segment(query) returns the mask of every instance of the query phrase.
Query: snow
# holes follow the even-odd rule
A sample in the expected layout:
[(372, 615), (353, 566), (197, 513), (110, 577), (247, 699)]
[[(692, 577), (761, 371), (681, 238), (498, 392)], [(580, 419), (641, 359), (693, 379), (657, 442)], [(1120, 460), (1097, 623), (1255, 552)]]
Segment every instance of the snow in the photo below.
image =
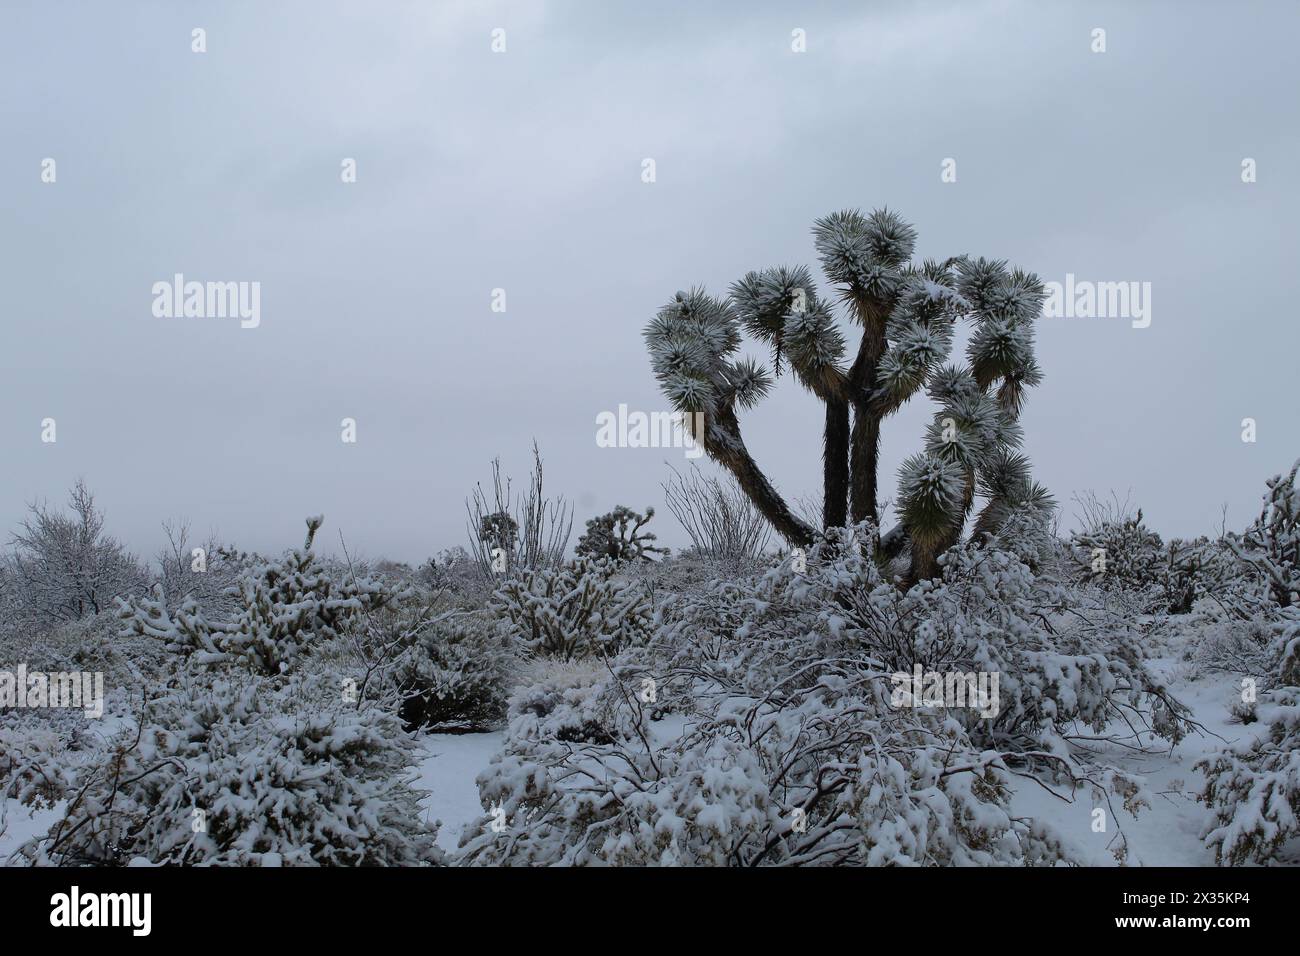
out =
[(1199, 837), (1211, 820), (1208, 811), (1193, 798), (1204, 782), (1203, 775), (1192, 769), (1197, 761), (1221, 746), (1253, 735), (1260, 723), (1248, 726), (1230, 722), (1229, 703), (1240, 696), (1238, 677), (1221, 673), (1208, 678), (1192, 679), (1189, 665), (1168, 656), (1149, 660), (1150, 668), (1167, 681), (1174, 696), (1186, 704), (1205, 731), (1189, 736), (1166, 754), (1134, 758), (1119, 746), (1101, 747), (1098, 758), (1142, 777), (1154, 796), (1151, 807), (1141, 809), (1136, 817), (1115, 801), (1113, 805), (1118, 821), (1108, 820), (1106, 833), (1092, 832), (1094, 802), (1081, 790), (1074, 803), (1065, 803), (1032, 782), (1019, 779), (1012, 802), (1013, 812), (1051, 824), (1072, 841), (1071, 845), (1090, 865), (1113, 866), (1118, 864), (1107, 845), (1116, 835), (1116, 821), (1129, 841), (1128, 864), (1146, 866), (1205, 867), (1214, 865), (1214, 853)]
[[(1192, 679), (1189, 665), (1170, 656), (1151, 660), (1152, 669), (1169, 681), (1170, 690), (1190, 707), (1206, 731), (1190, 736), (1165, 756), (1132, 758), (1120, 747), (1102, 748), (1102, 759), (1143, 777), (1156, 799), (1135, 817), (1115, 803), (1119, 826), (1129, 840), (1129, 864), (1149, 866), (1213, 866), (1213, 853), (1199, 838), (1209, 819), (1208, 811), (1193, 799), (1204, 778), (1192, 768), (1196, 761), (1222, 744), (1244, 738), (1260, 726), (1230, 722), (1229, 703), (1237, 696), (1238, 678), (1224, 674)], [(475, 779), (502, 747), (503, 731), (464, 734), (430, 733), (419, 737), (415, 787), (429, 793), (419, 804), (427, 819), (442, 821), (437, 843), (447, 852), (456, 849), (463, 828), (483, 815)], [(1092, 799), (1081, 790), (1074, 803), (1063, 802), (1032, 782), (1018, 778), (1011, 805), (1015, 814), (1052, 824), (1071, 841), (1072, 847), (1093, 866), (1117, 865), (1106, 844), (1117, 834), (1112, 820), (1104, 833), (1093, 833)], [(0, 837), (0, 860), (7, 856), (22, 842), (45, 831), (61, 815), (62, 807), (33, 812), (10, 801), (4, 808), (9, 826)], [(689, 722), (676, 714), (651, 724), (656, 742), (662, 744), (689, 732)]]
[(462, 827), (484, 814), (485, 810), (480, 804), (476, 781), (477, 774), (488, 766), (492, 756), (500, 749), (504, 738), (503, 731), (463, 734), (429, 733), (419, 739), (418, 777), (414, 785), (418, 789), (430, 791), (420, 804), (429, 819), (443, 822), (438, 837), (438, 845), (449, 852), (458, 845)]

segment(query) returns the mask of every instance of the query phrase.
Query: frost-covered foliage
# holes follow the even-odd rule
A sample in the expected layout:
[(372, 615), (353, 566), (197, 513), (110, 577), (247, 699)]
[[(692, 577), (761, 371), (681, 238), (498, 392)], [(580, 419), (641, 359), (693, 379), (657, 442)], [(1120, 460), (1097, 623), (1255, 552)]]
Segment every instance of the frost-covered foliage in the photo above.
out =
[(1104, 517), (1098, 516), (1096, 499), (1091, 499), (1092, 521), (1071, 536), (1067, 545), (1075, 578), (1093, 585), (1138, 613), (1189, 614), (1199, 599), (1206, 597), (1240, 603), (1243, 571), (1229, 549), (1231, 535), (1214, 540), (1203, 536), (1194, 540), (1172, 539), (1167, 542), (1144, 524), (1142, 510), (1133, 515), (1113, 513)]
[(65, 737), (46, 721), (25, 720), (15, 713), (0, 714), (0, 835), (6, 830), (7, 801), (14, 801), (19, 805), (39, 809), (54, 807), (62, 799), (74, 781), (67, 755)]
[(620, 505), (610, 512), (587, 521), (586, 530), (575, 546), (577, 556), (603, 557), (620, 564), (640, 560), (650, 561), (652, 554), (668, 554), (667, 549), (655, 546), (656, 534), (640, 530), (654, 517), (655, 511), (650, 507), (642, 514)]
[(122, 544), (104, 531), (104, 517), (92, 494), (80, 480), (71, 491), (66, 513), (44, 504), (30, 504), (29, 513), (13, 536), (13, 550), (2, 575), (8, 612), (29, 628), (44, 628), (90, 616), (113, 607), (115, 599), (144, 592), (148, 577), (142, 565)]
[[(1086, 729), (1113, 734), (1109, 722), (1120, 717), (1135, 729), (1130, 745), (1141, 748), (1140, 729), (1177, 741), (1187, 729), (1184, 710), (1142, 665), (1135, 634), (1113, 620), (1067, 625), (1059, 594), (1042, 588), (1015, 555), (992, 549), (962, 549), (938, 582), (923, 582), (903, 594), (855, 544), (875, 537), (865, 525), (812, 550), (802, 571), (789, 558), (754, 582), (718, 581), (704, 595), (685, 595), (671, 606), (652, 645), (622, 654), (605, 677), (585, 684), (540, 688), (515, 700), (505, 749), (478, 779), (484, 806), (496, 811), (464, 836), (461, 849), (467, 862), (520, 864), (593, 863), (716, 865), (805, 864), (1042, 864), (1070, 858), (1064, 843), (1036, 824), (1014, 817), (1007, 805), (1014, 776), (1028, 774), (1067, 793), (1080, 784), (1135, 811), (1146, 803), (1137, 781), (1089, 759)], [(1002, 684), (996, 712), (900, 706), (893, 677), (919, 664), (926, 670), (998, 673)], [(686, 722), (686, 732), (662, 734), (652, 716), (666, 712)], [(489, 824), (503, 815), (508, 829), (496, 833)]]
[(1266, 581), (1272, 601), (1279, 607), (1290, 607), (1300, 602), (1300, 490), (1295, 486), (1300, 464), (1298, 459), (1287, 475), (1276, 475), (1268, 480), (1263, 509), (1251, 527), (1232, 546), (1238, 557), (1262, 574)]
[(645, 586), (618, 573), (618, 564), (606, 558), (581, 557), (561, 567), (534, 569), (504, 582), (492, 599), (491, 609), (510, 624), (523, 646), (531, 652), (568, 659), (577, 656), (614, 654), (624, 646), (642, 641), (647, 634), (653, 614), (652, 603)]
[(1250, 616), (1239, 607), (1218, 628), (1202, 655), (1215, 665), (1255, 680), (1258, 700), (1244, 688), (1241, 716), (1254, 718), (1262, 726), (1257, 735), (1219, 751), (1197, 765), (1207, 777), (1200, 797), (1212, 810), (1213, 821), (1204, 836), (1220, 863), (1277, 862), (1288, 852), (1288, 844), (1300, 836), (1300, 616), (1297, 612), (1297, 598), (1300, 594), (1300, 529), (1297, 525), (1300, 502), (1295, 484), (1299, 461), (1287, 475), (1270, 478), (1262, 512), (1246, 533), (1227, 542), (1235, 554), (1262, 581), (1265, 600), (1245, 604)]
[(483, 604), (491, 591), (486, 585), (477, 561), (465, 548), (457, 546), (440, 552), (421, 565), (417, 573), (417, 578), (424, 587), (434, 591), (443, 591), (457, 598)]
[[(404, 595), (381, 581), (342, 575), (343, 568), (318, 561), (310, 548), (321, 518), (308, 519), (307, 545), (277, 561), (252, 564), (233, 590), (238, 609), (228, 623), (210, 624), (191, 600), (171, 614), (162, 598), (122, 604), (123, 640), (144, 642), (168, 652), (166, 672), (139, 682), (144, 691), (128, 724), (75, 763), (64, 764), (65, 815), (48, 833), (21, 848), (25, 859), (36, 864), (125, 865), (138, 858), (161, 864), (282, 865), (392, 865), (440, 861), (432, 829), (423, 823), (410, 777), (415, 747), (390, 701), (357, 693), (356, 680), (343, 678), (370, 660), (361, 621), (389, 611)], [(429, 667), (411, 672), (437, 679)]]
[(307, 519), (308, 530), (304, 548), (291, 550), (281, 559), (262, 563), (238, 579), (232, 594), (238, 610), (231, 620), (211, 623), (193, 600), (185, 601), (175, 613), (169, 612), (164, 595), (156, 590), (153, 597), (120, 602), (124, 636), (146, 635), (158, 638), (171, 652), (196, 655), (200, 664), (213, 664), (237, 660), (257, 673), (271, 676), (289, 668), (311, 643), (337, 638), (340, 629), (359, 616), (379, 608), (395, 597), (380, 581), (332, 575), (320, 566), (311, 545), (323, 519), (319, 517)]
[(409, 649), (395, 675), (400, 702), (399, 714), (408, 728), (450, 728), (480, 729), (498, 724), (505, 718), (507, 697), (514, 674), (515, 649), (508, 626), (485, 612), (456, 612), (439, 616), (425, 624), (414, 623), (408, 614), (398, 626)]
[(34, 864), (115, 866), (140, 858), (156, 864), (283, 865), (403, 865), (440, 861), (434, 830), (422, 821), (418, 803), (421, 794), (409, 785), (414, 746), (393, 715), (343, 706), (332, 682), (269, 679), (225, 668), (217, 680), (209, 673), (184, 675), (177, 686), (150, 700), (138, 719), (108, 742), (100, 760), (83, 768), (70, 789), (65, 815), (47, 834), (26, 844), (22, 853)]
[(1164, 554), (1164, 545), (1159, 535), (1145, 527), (1140, 508), (1135, 515), (1107, 519), (1071, 534), (1070, 543), (1083, 579), (1109, 590), (1143, 590), (1156, 583)]
[(1203, 836), (1220, 863), (1235, 865), (1250, 861), (1262, 863), (1278, 860), (1288, 842), (1300, 837), (1300, 621), (1291, 614), (1272, 626), (1276, 681), (1272, 688), (1261, 690), (1253, 713), (1263, 729), (1243, 742), (1221, 750), (1196, 765), (1207, 777), (1200, 799), (1210, 807), (1213, 821)]

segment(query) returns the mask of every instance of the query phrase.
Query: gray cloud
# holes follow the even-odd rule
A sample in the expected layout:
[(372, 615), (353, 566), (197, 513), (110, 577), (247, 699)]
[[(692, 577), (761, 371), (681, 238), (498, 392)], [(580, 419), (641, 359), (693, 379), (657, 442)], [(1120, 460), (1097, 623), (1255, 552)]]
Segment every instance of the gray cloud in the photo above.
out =
[[(751, 267), (812, 261), (811, 220), (839, 207), (890, 205), (918, 226), (920, 254), (1002, 256), (1043, 276), (1152, 282), (1153, 324), (1141, 330), (1120, 319), (1043, 319), (1038, 354), (1047, 376), (1025, 409), (1026, 443), (1040, 477), (1064, 502), (1079, 489), (1131, 489), (1156, 529), (1180, 535), (1211, 531), (1224, 501), (1238, 526), (1256, 509), (1264, 478), (1300, 455), (1293, 382), (1299, 335), (1291, 315), (1298, 132), (1291, 47), (1300, 19), (1294, 4), (762, 4), (718, 10), (685, 4), (29, 4), (0, 10), (0, 192), (6, 308), (0, 327), (0, 518), (11, 527), (30, 498), (59, 497), (79, 474), (97, 491), (115, 532), (146, 553), (160, 542), (160, 519), (180, 514), (249, 548), (276, 550), (299, 540), (303, 515), (320, 510), (364, 552), (415, 560), (463, 539), (463, 498), (495, 454), (521, 479), (536, 436), (554, 488), (584, 503), (578, 521), (616, 504), (661, 504), (665, 451), (595, 447), (595, 417), (601, 410), (663, 408), (641, 345), (640, 327), (676, 289), (699, 283), (718, 291)], [(756, 456), (791, 497), (819, 487), (820, 417), (813, 400), (787, 379), (744, 423)], [(261, 281), (262, 326), (243, 331), (236, 321), (153, 318), (150, 285), (179, 271), (194, 279)], [(886, 424), (882, 484), (889, 493), (897, 464), (918, 446), (927, 409), (918, 402)], [(56, 417), (59, 443), (40, 444), (39, 422)], [(57, 159), (58, 184), (39, 183), (39, 161)], [(341, 418), (358, 420), (358, 444), (339, 442)], [(489, 30), (507, 28), (508, 53), (490, 53)], [(1258, 444), (1240, 442), (1240, 419), (1258, 419)], [(339, 183), (342, 158), (357, 158), (359, 182)], [(1239, 182), (1244, 156), (1259, 160), (1259, 182)], [(208, 30), (208, 53), (189, 52), (193, 26)], [(1089, 52), (1091, 28), (1107, 29), (1108, 52)], [(789, 52), (792, 28), (807, 30), (808, 53)], [(958, 182), (939, 182), (944, 157), (958, 160)], [(639, 181), (642, 158), (656, 159), (658, 182)], [(507, 289), (507, 313), (489, 311), (495, 287)], [(670, 544), (682, 542), (666, 513), (656, 523)]]

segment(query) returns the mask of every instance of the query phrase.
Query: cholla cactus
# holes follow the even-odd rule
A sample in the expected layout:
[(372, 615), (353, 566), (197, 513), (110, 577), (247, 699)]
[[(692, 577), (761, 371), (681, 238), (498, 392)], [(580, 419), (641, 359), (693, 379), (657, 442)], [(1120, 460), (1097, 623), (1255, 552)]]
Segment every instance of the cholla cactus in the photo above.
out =
[(323, 522), (323, 516), (308, 517), (304, 547), (246, 570), (229, 592), (237, 607), (234, 617), (222, 622), (208, 622), (195, 602), (187, 601), (172, 615), (158, 592), (154, 599), (118, 600), (123, 636), (146, 636), (162, 640), (168, 650), (193, 656), (193, 662), (205, 667), (240, 662), (256, 674), (272, 676), (285, 672), (316, 643), (332, 639), (364, 613), (380, 609), (400, 596), (396, 590), (373, 578), (338, 580), (322, 567), (313, 550), (314, 538)]
[[(665, 394), (679, 411), (695, 414), (704, 450), (728, 469), (779, 533), (795, 544), (811, 544), (816, 531), (794, 516), (746, 450), (736, 411), (753, 406), (771, 388), (772, 376), (754, 360), (736, 358), (742, 328), (771, 348), (777, 375), (784, 359), (798, 380), (826, 404), (823, 470), (825, 528), (878, 519), (877, 472), (881, 422), (923, 389), (940, 405), (923, 453), (903, 464), (899, 497), (903, 525), (885, 538), (896, 546), (913, 541), (912, 578), (934, 576), (938, 555), (957, 541), (978, 492), (989, 500), (977, 520), (976, 531), (992, 535), (1011, 512), (1051, 511), (1051, 497), (1028, 478), (1028, 460), (1012, 453), (1022, 440), (1017, 420), (1026, 389), (1042, 380), (1033, 352), (1033, 319), (1041, 310), (1045, 290), (1038, 278), (996, 261), (963, 257), (911, 264), (916, 232), (894, 212), (879, 209), (868, 216), (852, 209), (819, 219), (812, 230), (823, 269), (862, 333), (857, 352), (846, 367), (846, 340), (828, 303), (818, 295), (808, 269), (784, 267), (752, 272), (733, 285), (728, 300), (713, 299), (700, 289), (678, 294), (644, 330), (655, 372)], [(957, 320), (974, 322), (965, 368), (947, 364)]]

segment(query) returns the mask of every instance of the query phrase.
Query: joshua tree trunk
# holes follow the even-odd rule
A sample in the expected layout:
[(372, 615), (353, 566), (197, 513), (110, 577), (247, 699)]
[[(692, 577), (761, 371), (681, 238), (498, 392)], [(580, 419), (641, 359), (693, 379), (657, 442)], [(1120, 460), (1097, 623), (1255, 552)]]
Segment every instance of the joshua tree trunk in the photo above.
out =
[(750, 499), (778, 533), (794, 546), (811, 547), (817, 532), (793, 513), (750, 455), (741, 437), (738, 422), (733, 410), (728, 409), (717, 413), (705, 431), (705, 447), (707, 452), (731, 472)]
[(884, 316), (860, 296), (853, 303), (864, 330), (857, 357), (849, 372), (849, 380), (855, 391), (854, 416), (850, 455), (851, 473), (850, 514), (854, 523), (866, 520), (878, 523), (877, 479), (881, 416), (870, 404), (868, 399), (875, 387), (877, 365), (887, 346), (884, 330)]
[(842, 527), (847, 523), (849, 482), (849, 445), (850, 441), (849, 406), (847, 402), (838, 400), (827, 400), (824, 439), (824, 459), (823, 526), (827, 528)]
[(854, 523), (866, 520), (878, 523), (877, 498), (877, 478), (880, 432), (880, 419), (876, 417), (862, 404), (855, 407), (851, 447), (851, 518)]

